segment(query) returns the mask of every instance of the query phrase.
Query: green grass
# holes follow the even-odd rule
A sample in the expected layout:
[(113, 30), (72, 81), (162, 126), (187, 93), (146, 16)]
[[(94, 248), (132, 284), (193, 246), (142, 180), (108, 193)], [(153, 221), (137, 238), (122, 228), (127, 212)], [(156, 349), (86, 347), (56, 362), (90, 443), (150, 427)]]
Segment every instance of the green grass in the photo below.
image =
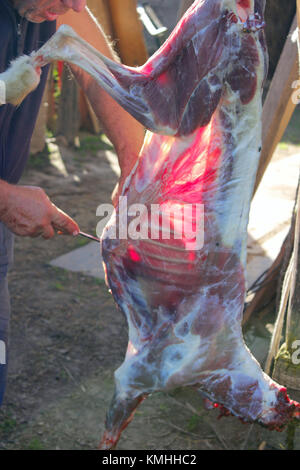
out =
[(42, 170), (46, 168), (50, 165), (50, 161), (49, 157), (50, 153), (47, 145), (46, 143), (44, 150), (36, 154), (30, 154), (29, 159), (27, 165), (27, 170), (29, 169)]
[[(87, 154), (90, 156), (95, 157), (99, 151), (108, 150), (113, 150), (114, 147), (104, 133), (99, 135), (86, 135), (80, 136), (80, 145), (74, 148), (74, 155), (75, 161), (81, 161)], [(51, 152), (49, 150), (47, 143), (45, 143), (45, 147), (41, 152), (34, 154), (30, 154), (26, 167), (27, 171), (31, 169), (38, 170), (43, 170), (51, 165), (49, 156)], [(53, 138), (54, 136), (53, 132), (47, 129), (46, 134), (46, 138)]]
[(54, 138), (54, 134), (52, 130), (48, 129), (46, 131), (46, 137), (49, 138)]
[(97, 286), (105, 286), (106, 288), (106, 284), (104, 279), (98, 278), (93, 278), (91, 279), (94, 285), (95, 284)]
[(76, 246), (81, 247), (86, 245), (91, 242), (90, 241), (90, 240), (86, 238), (80, 237), (76, 237)]
[(16, 420), (10, 416), (2, 420), (0, 423), (0, 432), (6, 434), (7, 434), (11, 432), (16, 428), (17, 424)]
[(52, 268), (56, 275), (56, 279), (57, 279), (61, 281), (68, 281), (69, 279), (69, 271), (66, 269), (54, 266), (49, 266)]
[(281, 142), (278, 144), (278, 148), (282, 150), (286, 150), (290, 147), (289, 146), (286, 142)]
[(55, 274), (55, 280), (52, 284), (52, 288), (58, 291), (63, 291), (67, 289), (70, 283), (70, 274), (68, 270), (62, 268), (51, 266)]
[(57, 290), (61, 291), (65, 290), (65, 286), (60, 282), (57, 281), (54, 285), (54, 288)]
[(44, 450), (44, 445), (40, 440), (39, 438), (34, 438), (26, 445), (26, 449), (29, 450)]
[(105, 150), (112, 150), (113, 146), (105, 135), (106, 134), (102, 134), (99, 136), (95, 135), (91, 135), (83, 137), (80, 138), (80, 144), (79, 148), (76, 148), (76, 153), (77, 153), (81, 156), (83, 156), (87, 153), (93, 156), (96, 156), (98, 151)]
[(192, 415), (187, 424), (187, 429), (189, 432), (193, 432), (194, 431), (198, 428), (200, 420), (200, 417), (197, 415)]
[(293, 115), (287, 128), (281, 140), (281, 145), (288, 144), (299, 145), (300, 147), (300, 105), (297, 105)]

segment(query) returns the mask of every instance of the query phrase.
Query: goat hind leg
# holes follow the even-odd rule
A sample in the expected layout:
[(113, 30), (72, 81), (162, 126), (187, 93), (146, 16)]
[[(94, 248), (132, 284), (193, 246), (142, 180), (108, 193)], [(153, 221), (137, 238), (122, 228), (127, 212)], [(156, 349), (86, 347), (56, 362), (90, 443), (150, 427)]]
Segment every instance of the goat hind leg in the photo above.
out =
[(125, 109), (149, 129), (156, 129), (149, 107), (137, 93), (130, 93), (130, 86), (124, 86), (120, 84), (116, 76), (127, 78), (130, 84), (135, 83), (144, 83), (145, 79), (144, 75), (137, 70), (114, 61), (105, 56), (83, 39), (70, 27), (66, 25), (62, 25), (46, 44), (30, 56), (37, 66), (43, 66), (50, 62), (58, 60), (64, 61), (79, 67), (89, 74), (107, 93)]
[(135, 412), (140, 403), (148, 396), (135, 390), (131, 390), (125, 393), (116, 387), (115, 392), (106, 417), (106, 428), (99, 446), (99, 450), (109, 450), (115, 448), (120, 438), (122, 431), (126, 428), (133, 418)]

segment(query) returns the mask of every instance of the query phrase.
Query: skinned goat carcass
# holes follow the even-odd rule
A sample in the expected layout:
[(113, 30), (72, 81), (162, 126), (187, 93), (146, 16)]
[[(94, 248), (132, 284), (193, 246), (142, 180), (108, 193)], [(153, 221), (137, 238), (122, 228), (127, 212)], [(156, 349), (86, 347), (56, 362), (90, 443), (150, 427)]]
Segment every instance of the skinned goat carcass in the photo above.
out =
[[(78, 65), (89, 73), (126, 109), (148, 129), (138, 161), (123, 189), (122, 198), (102, 236), (102, 250), (108, 285), (119, 307), (126, 316), (129, 327), (129, 342), (125, 361), (115, 373), (115, 393), (107, 416), (106, 427), (100, 448), (109, 449), (115, 446), (123, 429), (127, 426), (140, 402), (154, 392), (188, 385), (196, 388), (202, 396), (219, 405), (223, 413), (231, 413), (246, 422), (257, 422), (271, 429), (279, 430), (291, 420), (300, 418), (300, 406), (287, 396), (286, 390), (265, 374), (244, 343), (241, 324), (245, 295), (247, 227), (250, 205), (261, 147), (262, 86), (267, 70), (267, 54), (263, 30), (264, 0), (199, 0), (192, 5), (166, 42), (144, 66), (135, 69), (117, 64), (98, 53), (68, 28), (64, 27), (32, 58), (38, 65), (58, 58)], [(143, 237), (130, 236), (130, 228), (135, 221), (130, 211), (125, 225), (128, 230), (127, 237), (121, 236), (119, 230), (124, 197), (129, 209), (138, 204), (147, 209), (140, 218), (140, 229), (148, 227)], [(186, 213), (186, 229), (181, 238), (168, 239), (164, 234), (161, 219), (164, 214), (175, 234), (185, 207), (190, 208)], [(195, 228), (203, 231), (203, 238), (192, 237)], [(158, 219), (149, 215), (154, 205), (158, 210)], [(195, 208), (204, 208), (200, 215)]]

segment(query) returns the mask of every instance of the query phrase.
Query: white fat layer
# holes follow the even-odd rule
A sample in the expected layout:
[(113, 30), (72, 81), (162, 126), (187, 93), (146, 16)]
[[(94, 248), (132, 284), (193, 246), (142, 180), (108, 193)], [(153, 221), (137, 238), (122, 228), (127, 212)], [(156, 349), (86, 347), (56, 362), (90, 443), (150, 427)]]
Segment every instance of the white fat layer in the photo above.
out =
[(237, 114), (236, 101), (237, 103), (236, 94), (229, 89), (227, 94), (228, 100), (224, 109), (232, 125), (232, 135), (235, 145), (233, 156), (233, 169), (230, 181), (228, 183), (229, 188), (228, 193), (224, 199), (219, 201), (223, 215), (219, 219), (223, 243), (227, 246), (234, 246), (239, 239), (243, 243), (243, 247), (241, 251), (241, 261), (245, 267), (246, 257), (246, 249), (247, 229), (251, 200), (259, 161), (262, 142), (262, 133), (261, 120), (262, 106), (261, 89), (264, 71), (264, 58), (260, 47), (258, 47), (260, 64), (256, 71), (257, 75), (257, 89), (254, 97), (249, 104), (239, 107), (239, 114)]
[(234, 113), (231, 114), (232, 130), (232, 136), (237, 144), (233, 152), (232, 157), (234, 162), (231, 177), (226, 186), (226, 195), (224, 199), (219, 201), (220, 208), (216, 211), (223, 214), (219, 219), (219, 223), (221, 231), (222, 241), (226, 246), (233, 246), (237, 239), (241, 239), (245, 237), (248, 221), (250, 204), (260, 155), (261, 139), (261, 127), (257, 105), (250, 104), (238, 118)]

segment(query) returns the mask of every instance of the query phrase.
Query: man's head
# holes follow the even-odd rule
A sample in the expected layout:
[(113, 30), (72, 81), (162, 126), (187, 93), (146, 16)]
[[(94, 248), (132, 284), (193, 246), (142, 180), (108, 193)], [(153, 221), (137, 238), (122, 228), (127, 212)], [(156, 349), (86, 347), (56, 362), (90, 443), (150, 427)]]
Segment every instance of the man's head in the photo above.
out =
[(57, 17), (65, 13), (70, 9), (72, 9), (77, 12), (82, 11), (86, 5), (86, 0), (11, 0), (15, 8), (21, 16), (26, 18), (29, 21), (36, 23), (40, 23), (44, 21), (53, 21), (57, 19)]

